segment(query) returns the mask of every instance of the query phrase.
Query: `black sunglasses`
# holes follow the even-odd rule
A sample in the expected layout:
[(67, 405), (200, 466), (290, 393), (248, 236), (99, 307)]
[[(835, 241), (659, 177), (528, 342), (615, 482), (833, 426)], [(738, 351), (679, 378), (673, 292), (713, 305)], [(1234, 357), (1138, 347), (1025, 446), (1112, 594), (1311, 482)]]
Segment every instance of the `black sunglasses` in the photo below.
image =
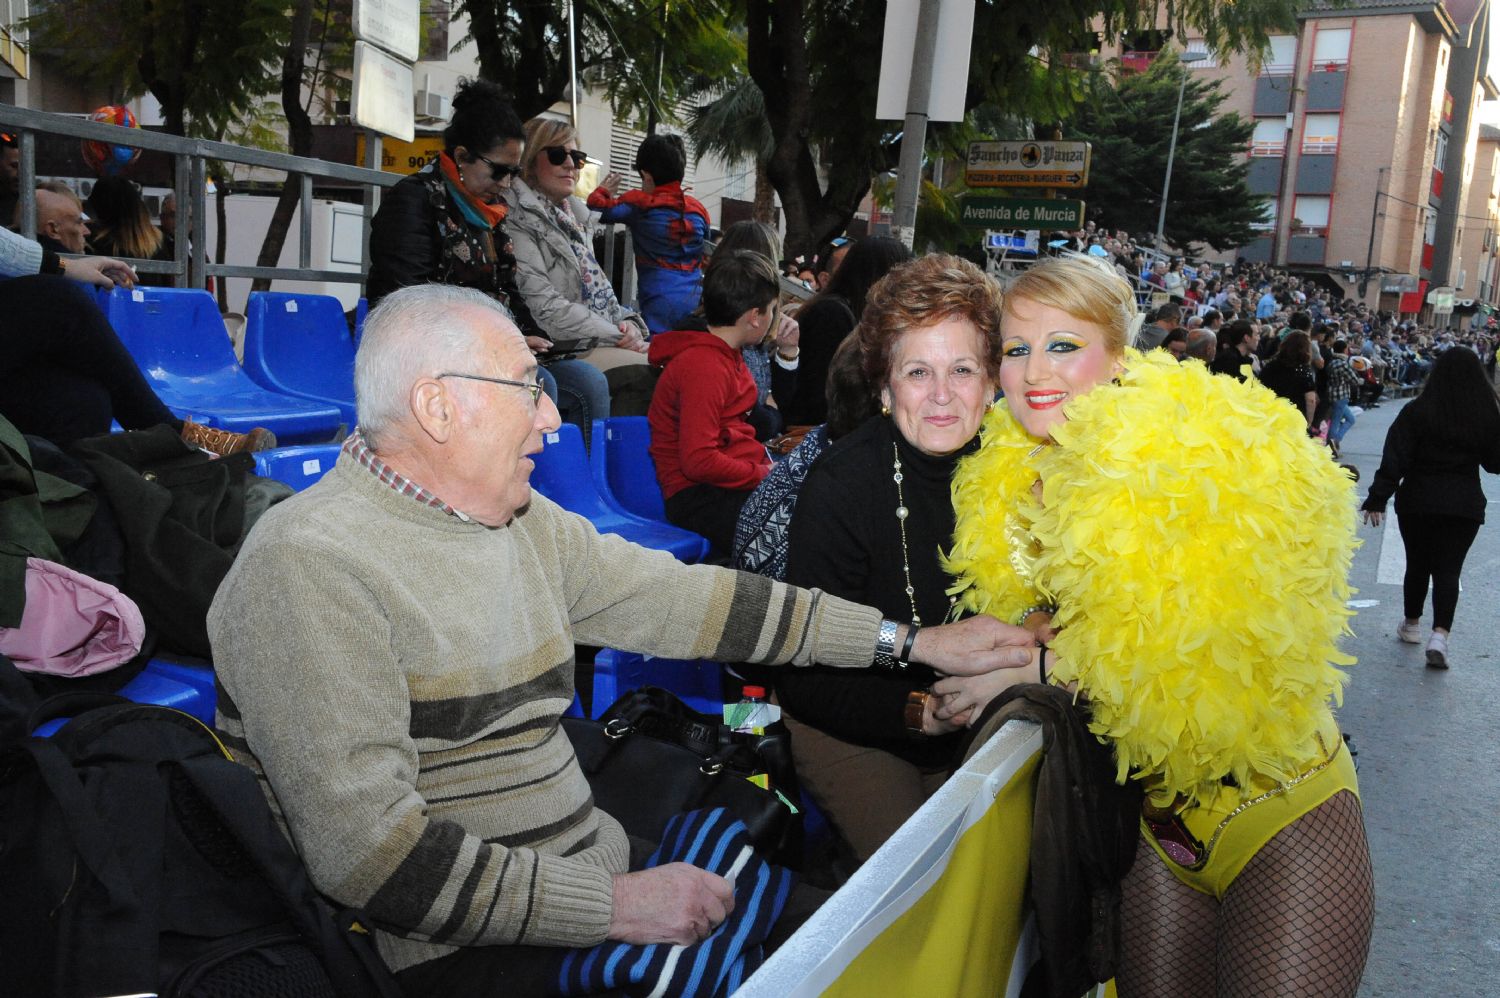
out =
[(472, 158), (485, 164), (490, 168), (493, 180), (502, 181), (508, 178), (519, 177), (523, 172), (521, 167), (502, 163), (497, 163), (480, 154), (471, 153)]
[(540, 150), (546, 154), (549, 163), (554, 166), (561, 166), (567, 158), (571, 158), (575, 168), (581, 169), (587, 161), (588, 157), (584, 151), (575, 149), (569, 150), (563, 146), (547, 146)]

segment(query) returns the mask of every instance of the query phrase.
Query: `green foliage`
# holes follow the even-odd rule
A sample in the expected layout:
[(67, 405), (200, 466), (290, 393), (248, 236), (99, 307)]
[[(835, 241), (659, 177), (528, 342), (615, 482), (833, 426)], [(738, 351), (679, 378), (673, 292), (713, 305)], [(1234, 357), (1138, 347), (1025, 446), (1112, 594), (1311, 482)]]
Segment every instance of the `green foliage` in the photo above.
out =
[(1256, 236), (1250, 226), (1263, 216), (1263, 199), (1250, 193), (1246, 181), (1249, 167), (1243, 156), (1254, 126), (1236, 114), (1218, 114), (1226, 97), (1219, 83), (1197, 77), (1174, 57), (1162, 56), (1145, 72), (1095, 80), (1084, 102), (1063, 126), (1067, 139), (1093, 143), (1089, 185), (1084, 193), (1091, 217), (1103, 228), (1125, 229), (1138, 234), (1155, 232), (1179, 87), (1187, 73), (1164, 236), (1171, 245), (1182, 248), (1205, 243), (1219, 250), (1242, 246)]
[[(743, 43), (733, 29), (729, 0), (578, 0), (577, 9), (578, 73), (591, 84), (603, 88), (617, 114), (640, 122), (655, 114), (661, 120), (676, 121), (675, 103), (734, 74), (743, 63)], [(563, 0), (457, 0), (457, 7), (470, 17), (470, 36), (478, 51), (481, 74), (509, 91), (523, 120), (546, 110), (564, 97), (569, 78), (567, 3)]]
[(715, 155), (728, 163), (747, 158), (762, 163), (769, 158), (775, 146), (774, 137), (766, 116), (763, 93), (749, 77), (740, 77), (721, 90), (712, 101), (691, 109), (687, 116), (686, 131), (694, 146), (699, 163), (705, 155)]
[(129, 99), (149, 92), (161, 103), (168, 132), (217, 138), (263, 96), (276, 89), (282, 53), (289, 33), (284, 0), (76, 0), (51, 0), (33, 5), (34, 14), (26, 21), (35, 51), (54, 62), (79, 83)]

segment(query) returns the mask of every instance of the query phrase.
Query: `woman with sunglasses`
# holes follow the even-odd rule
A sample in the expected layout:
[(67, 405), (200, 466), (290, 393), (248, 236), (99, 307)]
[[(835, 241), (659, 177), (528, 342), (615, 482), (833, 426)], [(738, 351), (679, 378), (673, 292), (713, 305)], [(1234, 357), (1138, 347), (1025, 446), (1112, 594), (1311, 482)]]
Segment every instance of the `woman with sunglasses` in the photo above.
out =
[(579, 148), (576, 131), (566, 122), (540, 117), (527, 122), (520, 175), (505, 192), (517, 262), (517, 287), (544, 334), (608, 374), (616, 414), (645, 414), (654, 380), (646, 361), (647, 324), (642, 316), (621, 304), (592, 249), (592, 223), (587, 205), (573, 193), (588, 155)]
[(516, 290), (516, 262), (501, 194), (519, 174), (525, 130), (500, 87), (481, 79), (461, 82), (454, 99), (451, 125), (444, 132), (444, 150), (435, 160), (386, 191), (371, 227), (371, 267), (366, 288), (371, 308), (397, 288), (423, 283), (441, 283), (473, 288), (504, 303), (543, 365), (538, 377), (566, 420), (580, 426), (587, 442), (593, 419), (609, 416), (608, 384), (600, 370), (568, 356), (570, 351), (547, 335), (528, 309), (525, 298)]

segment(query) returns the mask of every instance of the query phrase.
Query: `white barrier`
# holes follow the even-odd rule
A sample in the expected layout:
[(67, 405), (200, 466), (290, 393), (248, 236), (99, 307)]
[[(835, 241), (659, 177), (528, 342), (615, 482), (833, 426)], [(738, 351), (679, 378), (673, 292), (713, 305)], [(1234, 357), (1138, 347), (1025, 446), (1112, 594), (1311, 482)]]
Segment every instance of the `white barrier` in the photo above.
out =
[(1036, 777), (1041, 758), (1042, 729), (1031, 722), (1010, 721), (933, 796), (836, 894), (735, 993), (742, 998), (794, 998), (817, 995), (1019, 996), (1026, 971), (1036, 959), (1036, 936), (1025, 902)]

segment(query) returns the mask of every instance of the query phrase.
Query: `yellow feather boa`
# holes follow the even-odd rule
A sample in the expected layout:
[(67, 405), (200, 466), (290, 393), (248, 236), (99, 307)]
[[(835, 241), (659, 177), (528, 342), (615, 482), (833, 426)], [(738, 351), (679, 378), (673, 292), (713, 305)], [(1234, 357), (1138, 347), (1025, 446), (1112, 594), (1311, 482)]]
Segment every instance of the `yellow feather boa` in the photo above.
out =
[[(1228, 774), (1241, 789), (1279, 782), (1305, 770), (1320, 755), (1315, 735), (1341, 697), (1346, 675), (1334, 666), (1354, 664), (1336, 645), (1347, 628), (1348, 569), (1356, 545), (1353, 483), (1307, 435), (1299, 412), (1265, 387), (1211, 374), (1204, 365), (1130, 351), (1121, 377), (1070, 402), (1052, 446), (1038, 447), (1001, 403), (985, 418), (982, 449), (962, 462), (954, 478), (955, 545), (947, 561), (963, 608), (1010, 620), (1036, 601), (1056, 599), (1058, 681), (1076, 683), (1092, 702), (1092, 730), (1114, 746), (1121, 782), (1130, 774), (1145, 780), (1154, 802), (1211, 802)], [(1039, 477), (1043, 484), (1040, 504), (1031, 489)]]

